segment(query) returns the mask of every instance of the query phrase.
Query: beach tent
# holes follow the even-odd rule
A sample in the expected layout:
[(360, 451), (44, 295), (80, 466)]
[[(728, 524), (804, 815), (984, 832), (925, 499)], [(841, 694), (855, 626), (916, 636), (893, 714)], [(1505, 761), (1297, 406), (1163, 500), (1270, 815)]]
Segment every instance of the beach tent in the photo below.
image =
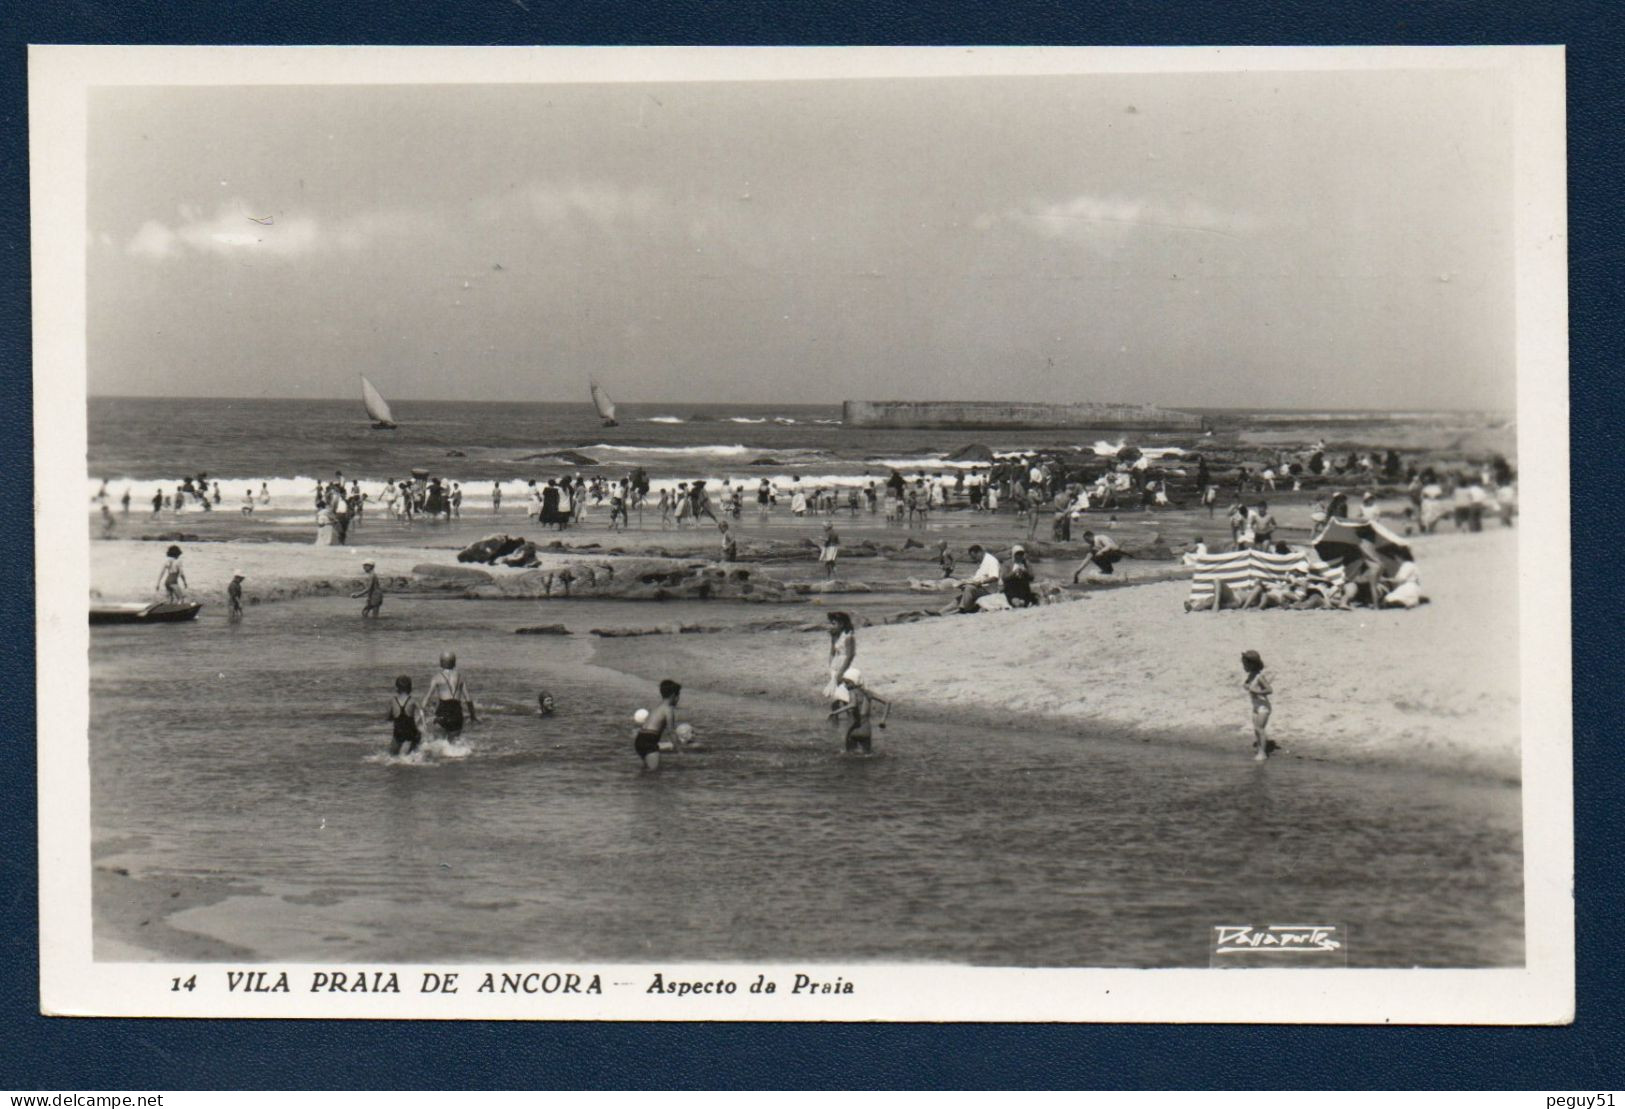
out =
[(1341, 586), (1343, 582), (1343, 568), (1339, 565), (1329, 564), (1303, 551), (1279, 554), (1250, 549), (1195, 556), (1190, 600), (1195, 601), (1212, 597), (1216, 584), (1221, 582), (1234, 592), (1245, 591), (1261, 581), (1281, 580), (1294, 571), (1306, 573), (1311, 579)]
[(1370, 543), (1384, 559), (1412, 558), (1411, 551), (1404, 539), (1378, 521), (1334, 519), (1329, 521), (1313, 540), (1315, 550), (1321, 559), (1328, 561), (1363, 561), (1362, 543)]

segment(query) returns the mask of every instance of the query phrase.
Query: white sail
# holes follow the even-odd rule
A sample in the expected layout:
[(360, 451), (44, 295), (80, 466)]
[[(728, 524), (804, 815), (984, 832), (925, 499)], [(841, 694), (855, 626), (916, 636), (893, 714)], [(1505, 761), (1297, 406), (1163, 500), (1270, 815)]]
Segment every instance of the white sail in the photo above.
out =
[(590, 389), (592, 400), (601, 419), (609, 423), (614, 423), (616, 419), (616, 408), (613, 402), (596, 382), (591, 382)]
[(368, 416), (377, 423), (394, 426), (395, 421), (387, 402), (363, 374), (361, 378), (363, 400)]

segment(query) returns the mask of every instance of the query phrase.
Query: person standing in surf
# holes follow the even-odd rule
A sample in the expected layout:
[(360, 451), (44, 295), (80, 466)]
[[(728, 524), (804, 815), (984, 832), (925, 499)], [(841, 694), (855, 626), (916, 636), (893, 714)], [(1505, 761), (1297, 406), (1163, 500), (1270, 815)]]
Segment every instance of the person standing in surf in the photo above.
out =
[(362, 564), (365, 575), (362, 589), (350, 595), (352, 599), (366, 598), (361, 614), (363, 618), (378, 618), (384, 596), (384, 590), (375, 570), (375, 563), (369, 559)]
[(677, 710), (682, 685), (671, 679), (665, 679), (659, 683), (660, 704), (641, 719), (638, 730), (634, 738), (634, 749), (645, 771), (658, 771), (661, 738), (669, 728), (675, 737), (678, 733)]
[(1273, 690), (1266, 674), (1260, 654), (1255, 650), (1248, 650), (1242, 654), (1241, 659), (1245, 674), (1243, 686), (1249, 695), (1251, 710), (1251, 723), (1254, 735), (1254, 761), (1265, 761), (1268, 756), (1269, 744), (1265, 734), (1272, 710), (1270, 699)]
[(227, 588), (228, 620), (234, 623), (240, 621), (243, 615), (242, 600), (242, 584), (244, 577), (242, 570), (236, 570)]
[(447, 651), (440, 656), (440, 670), (432, 681), (423, 703), (426, 710), (431, 712), (437, 729), (448, 742), (455, 740), (460, 734), (466, 722), (478, 722), (477, 712), (464, 680), (457, 669), (457, 658), (455, 653)]
[[(872, 753), (872, 726), (876, 723), (883, 730), (889, 717), (890, 702), (873, 694), (863, 685), (860, 671), (852, 666), (842, 674), (842, 683), (850, 698), (849, 702), (831, 711), (828, 716), (832, 720), (844, 713), (851, 714), (845, 737), (844, 749), (847, 754), (858, 753), (867, 755)], [(880, 722), (873, 721), (873, 707), (876, 702), (884, 706)]]
[(826, 521), (820, 555), (820, 560), (824, 567), (827, 580), (834, 580), (839, 552), (839, 539), (832, 521)]
[(161, 589), (165, 591), (167, 601), (171, 603), (182, 603), (185, 599), (185, 594), (188, 584), (181, 563), (182, 551), (179, 546), (171, 545), (166, 552), (166, 561), (161, 569), (155, 589)]
[(413, 684), (409, 676), (401, 675), (395, 681), (395, 691), (388, 713), (388, 718), (392, 725), (392, 735), (389, 754), (393, 757), (412, 754), (420, 745), (422, 734), (423, 713), (421, 708), (411, 695)]

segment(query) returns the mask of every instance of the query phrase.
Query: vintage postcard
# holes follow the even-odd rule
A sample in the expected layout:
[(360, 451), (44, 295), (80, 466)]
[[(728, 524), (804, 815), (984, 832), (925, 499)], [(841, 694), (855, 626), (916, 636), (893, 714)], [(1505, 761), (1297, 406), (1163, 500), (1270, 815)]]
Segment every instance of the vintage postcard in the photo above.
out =
[(1564, 82), (1562, 49), (320, 49), (37, 47), (30, 53), (40, 760), (41, 1008), (58, 1015), (579, 1019), (1555, 1023), (1573, 1016)]

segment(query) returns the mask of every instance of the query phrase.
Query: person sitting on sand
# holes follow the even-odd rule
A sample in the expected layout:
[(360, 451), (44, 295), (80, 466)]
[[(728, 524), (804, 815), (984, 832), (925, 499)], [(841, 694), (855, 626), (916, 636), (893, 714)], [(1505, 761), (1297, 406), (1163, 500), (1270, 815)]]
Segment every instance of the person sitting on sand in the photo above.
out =
[(234, 622), (241, 620), (243, 615), (242, 600), (242, 583), (244, 579), (244, 575), (241, 569), (233, 572), (232, 578), (227, 587), (228, 620)]
[(1306, 596), (1304, 588), (1294, 578), (1303, 579), (1301, 572), (1289, 572), (1285, 578), (1262, 578), (1244, 595), (1238, 607), (1242, 609), (1256, 608), (1261, 610), (1276, 607), (1288, 608), (1293, 607)]
[(668, 728), (675, 734), (677, 730), (677, 711), (681, 690), (680, 684), (672, 679), (664, 679), (659, 684), (660, 704), (642, 719), (634, 739), (634, 749), (646, 771), (658, 771), (661, 740)]
[(968, 551), (970, 558), (978, 562), (978, 567), (971, 579), (963, 583), (959, 594), (953, 603), (944, 610), (944, 614), (957, 613), (969, 614), (978, 611), (978, 602), (980, 598), (999, 590), (1002, 576), (1002, 568), (997, 557), (977, 544), (972, 544)]
[[(855, 666), (844, 671), (841, 681), (848, 693), (848, 702), (829, 712), (829, 719), (833, 720), (844, 713), (851, 715), (843, 743), (847, 754), (858, 752), (866, 755), (872, 753), (872, 724), (876, 722), (881, 729), (885, 728), (891, 706), (890, 702), (874, 694), (863, 685), (860, 672)], [(884, 705), (881, 720), (877, 722), (872, 721), (874, 703)]]
[(378, 618), (384, 596), (384, 590), (375, 571), (375, 563), (369, 560), (363, 562), (362, 566), (365, 576), (362, 589), (350, 595), (352, 599), (366, 598), (361, 614), (363, 618)]
[(423, 715), (422, 708), (411, 696), (413, 684), (409, 676), (402, 675), (395, 678), (395, 692), (387, 715), (392, 725), (392, 735), (389, 754), (393, 757), (412, 754), (420, 745), (422, 733)]
[(1191, 547), (1182, 554), (1181, 559), (1182, 564), (1186, 566), (1195, 566), (1199, 560), (1208, 554), (1208, 547), (1201, 536), (1195, 536)]
[(166, 561), (161, 569), (155, 589), (163, 589), (169, 603), (182, 603), (185, 598), (185, 592), (188, 584), (181, 563), (182, 551), (179, 546), (171, 545), (166, 552)]
[(1011, 562), (1002, 572), (1003, 594), (1012, 607), (1016, 608), (1037, 606), (1041, 603), (1033, 588), (1034, 575), (1027, 558), (1024, 547), (1016, 545), (1011, 548)]
[(1346, 609), (1347, 605), (1340, 592), (1328, 581), (1305, 578), (1301, 598), (1289, 607), (1297, 610)]
[(1187, 613), (1201, 611), (1220, 611), (1239, 607), (1239, 599), (1233, 590), (1223, 581), (1215, 581), (1211, 594), (1197, 599), (1187, 599), (1184, 603), (1184, 609)]
[(1242, 653), (1241, 660), (1246, 675), (1243, 685), (1250, 698), (1252, 728), (1254, 735), (1255, 761), (1264, 761), (1268, 755), (1269, 746), (1265, 733), (1272, 711), (1270, 697), (1273, 691), (1260, 656), (1256, 650), (1249, 650)]
[(432, 681), (423, 703), (426, 710), (431, 711), (437, 728), (448, 742), (455, 739), (464, 727), (465, 717), (470, 722), (477, 722), (478, 718), (474, 703), (463, 678), (457, 670), (457, 655), (448, 651), (440, 656), (440, 670)]
[(1381, 605), (1414, 608), (1428, 599), (1421, 592), (1419, 572), (1415, 562), (1410, 559), (1403, 559), (1391, 577), (1387, 579), (1387, 589), (1381, 599)]

